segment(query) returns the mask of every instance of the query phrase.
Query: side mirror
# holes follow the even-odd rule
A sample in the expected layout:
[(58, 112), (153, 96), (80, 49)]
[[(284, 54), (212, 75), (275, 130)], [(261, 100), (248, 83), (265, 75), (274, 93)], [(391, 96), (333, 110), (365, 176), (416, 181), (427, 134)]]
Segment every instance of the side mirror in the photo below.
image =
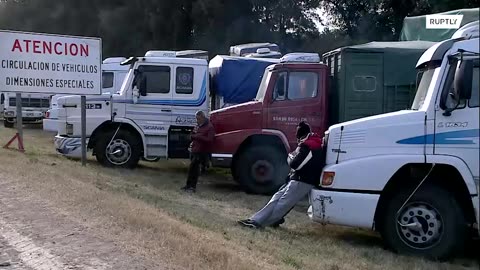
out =
[(454, 94), (459, 100), (470, 99), (472, 91), (473, 71), (473, 60), (462, 60), (460, 64), (455, 73), (454, 84)]
[(147, 89), (146, 85), (147, 87), (146, 77), (144, 76), (143, 75), (141, 80), (140, 81), (138, 89), (139, 87), (139, 94), (142, 96), (147, 96)]

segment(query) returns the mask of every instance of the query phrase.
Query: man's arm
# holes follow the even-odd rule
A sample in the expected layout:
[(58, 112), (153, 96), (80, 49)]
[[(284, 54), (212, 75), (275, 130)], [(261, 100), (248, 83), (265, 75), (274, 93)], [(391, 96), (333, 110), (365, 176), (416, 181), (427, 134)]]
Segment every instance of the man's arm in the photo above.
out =
[(193, 134), (191, 138), (195, 140), (200, 141), (206, 143), (212, 143), (214, 140), (215, 136), (215, 132), (213, 128), (209, 128), (205, 135), (204, 134), (198, 133), (194, 135)]
[(290, 167), (295, 170), (299, 170), (303, 168), (303, 166), (309, 162), (313, 156), (311, 150), (306, 145), (302, 144), (303, 145), (298, 146), (297, 150), (294, 153), (296, 154), (290, 153), (288, 157), (287, 161)]

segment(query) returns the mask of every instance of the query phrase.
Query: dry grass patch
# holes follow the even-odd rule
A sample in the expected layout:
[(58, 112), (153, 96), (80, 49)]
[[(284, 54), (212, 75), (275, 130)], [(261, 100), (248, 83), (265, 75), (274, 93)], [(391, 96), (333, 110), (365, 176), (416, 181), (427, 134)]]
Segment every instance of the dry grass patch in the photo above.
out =
[[(53, 207), (77, 221), (87, 225), (93, 231), (118, 243), (125, 249), (159, 265), (166, 263), (173, 269), (374, 269), (478, 269), (478, 262), (470, 258), (460, 259), (450, 263), (435, 263), (416, 258), (409, 258), (396, 255), (384, 250), (378, 235), (366, 231), (314, 224), (307, 219), (304, 205), (293, 211), (288, 217), (285, 226), (279, 230), (251, 231), (236, 226), (235, 221), (251, 214), (267, 201), (267, 197), (244, 194), (221, 170), (201, 179), (197, 194), (191, 196), (180, 193), (179, 188), (184, 184), (187, 162), (175, 161), (142, 164), (141, 168), (132, 171), (102, 168), (91, 158), (85, 169), (79, 163), (54, 154), (52, 137), (37, 130), (26, 130), (26, 155), (0, 149), (0, 162), (10, 170), (3, 172), (23, 186), (26, 191), (48, 199)], [(0, 128), (0, 140), (5, 141), (12, 132)]]

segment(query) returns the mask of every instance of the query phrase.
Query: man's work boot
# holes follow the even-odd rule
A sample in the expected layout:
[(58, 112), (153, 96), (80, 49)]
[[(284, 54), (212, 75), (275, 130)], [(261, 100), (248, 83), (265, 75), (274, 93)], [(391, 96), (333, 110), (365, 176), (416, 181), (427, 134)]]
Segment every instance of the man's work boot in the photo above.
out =
[(280, 227), (281, 224), (285, 223), (285, 219), (283, 218), (280, 219), (280, 220), (272, 224), (271, 227), (276, 228)]
[(241, 220), (236, 223), (240, 224), (242, 226), (254, 229), (260, 229), (263, 227), (255, 221), (250, 219), (245, 219), (247, 220)]

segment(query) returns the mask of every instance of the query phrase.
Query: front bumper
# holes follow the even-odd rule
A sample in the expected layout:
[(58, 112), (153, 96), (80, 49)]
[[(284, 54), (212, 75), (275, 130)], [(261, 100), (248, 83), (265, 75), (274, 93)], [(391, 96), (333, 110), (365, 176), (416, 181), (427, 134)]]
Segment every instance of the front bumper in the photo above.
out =
[[(33, 123), (40, 122), (44, 119), (45, 115), (45, 113), (41, 111), (22, 111), (22, 121), (25, 123)], [(5, 111), (4, 114), (4, 119), (8, 122), (12, 123), (16, 122), (16, 115), (17, 117), (16, 111)]]
[(310, 201), (311, 205), (308, 211), (308, 214), (311, 220), (324, 224), (332, 224), (353, 227), (358, 227), (362, 228), (373, 229), (374, 223), (374, 217), (380, 194), (370, 194), (346, 192), (321, 190), (317, 189), (312, 189), (310, 196)]
[[(57, 119), (55, 119), (45, 118), (43, 121), (43, 130), (46, 131), (57, 132), (58, 130), (58, 126), (60, 122), (62, 122)], [(64, 120), (63, 122), (64, 123)]]
[(213, 167), (224, 168), (230, 168), (231, 166), (232, 161), (233, 157), (231, 154), (212, 154), (211, 162)]
[[(81, 138), (75, 138), (61, 136), (57, 135), (54, 139), (54, 143), (57, 154), (58, 153), (68, 157), (77, 158), (81, 158)], [(88, 145), (88, 139), (89, 141), (88, 137), (86, 140), (86, 144)]]

